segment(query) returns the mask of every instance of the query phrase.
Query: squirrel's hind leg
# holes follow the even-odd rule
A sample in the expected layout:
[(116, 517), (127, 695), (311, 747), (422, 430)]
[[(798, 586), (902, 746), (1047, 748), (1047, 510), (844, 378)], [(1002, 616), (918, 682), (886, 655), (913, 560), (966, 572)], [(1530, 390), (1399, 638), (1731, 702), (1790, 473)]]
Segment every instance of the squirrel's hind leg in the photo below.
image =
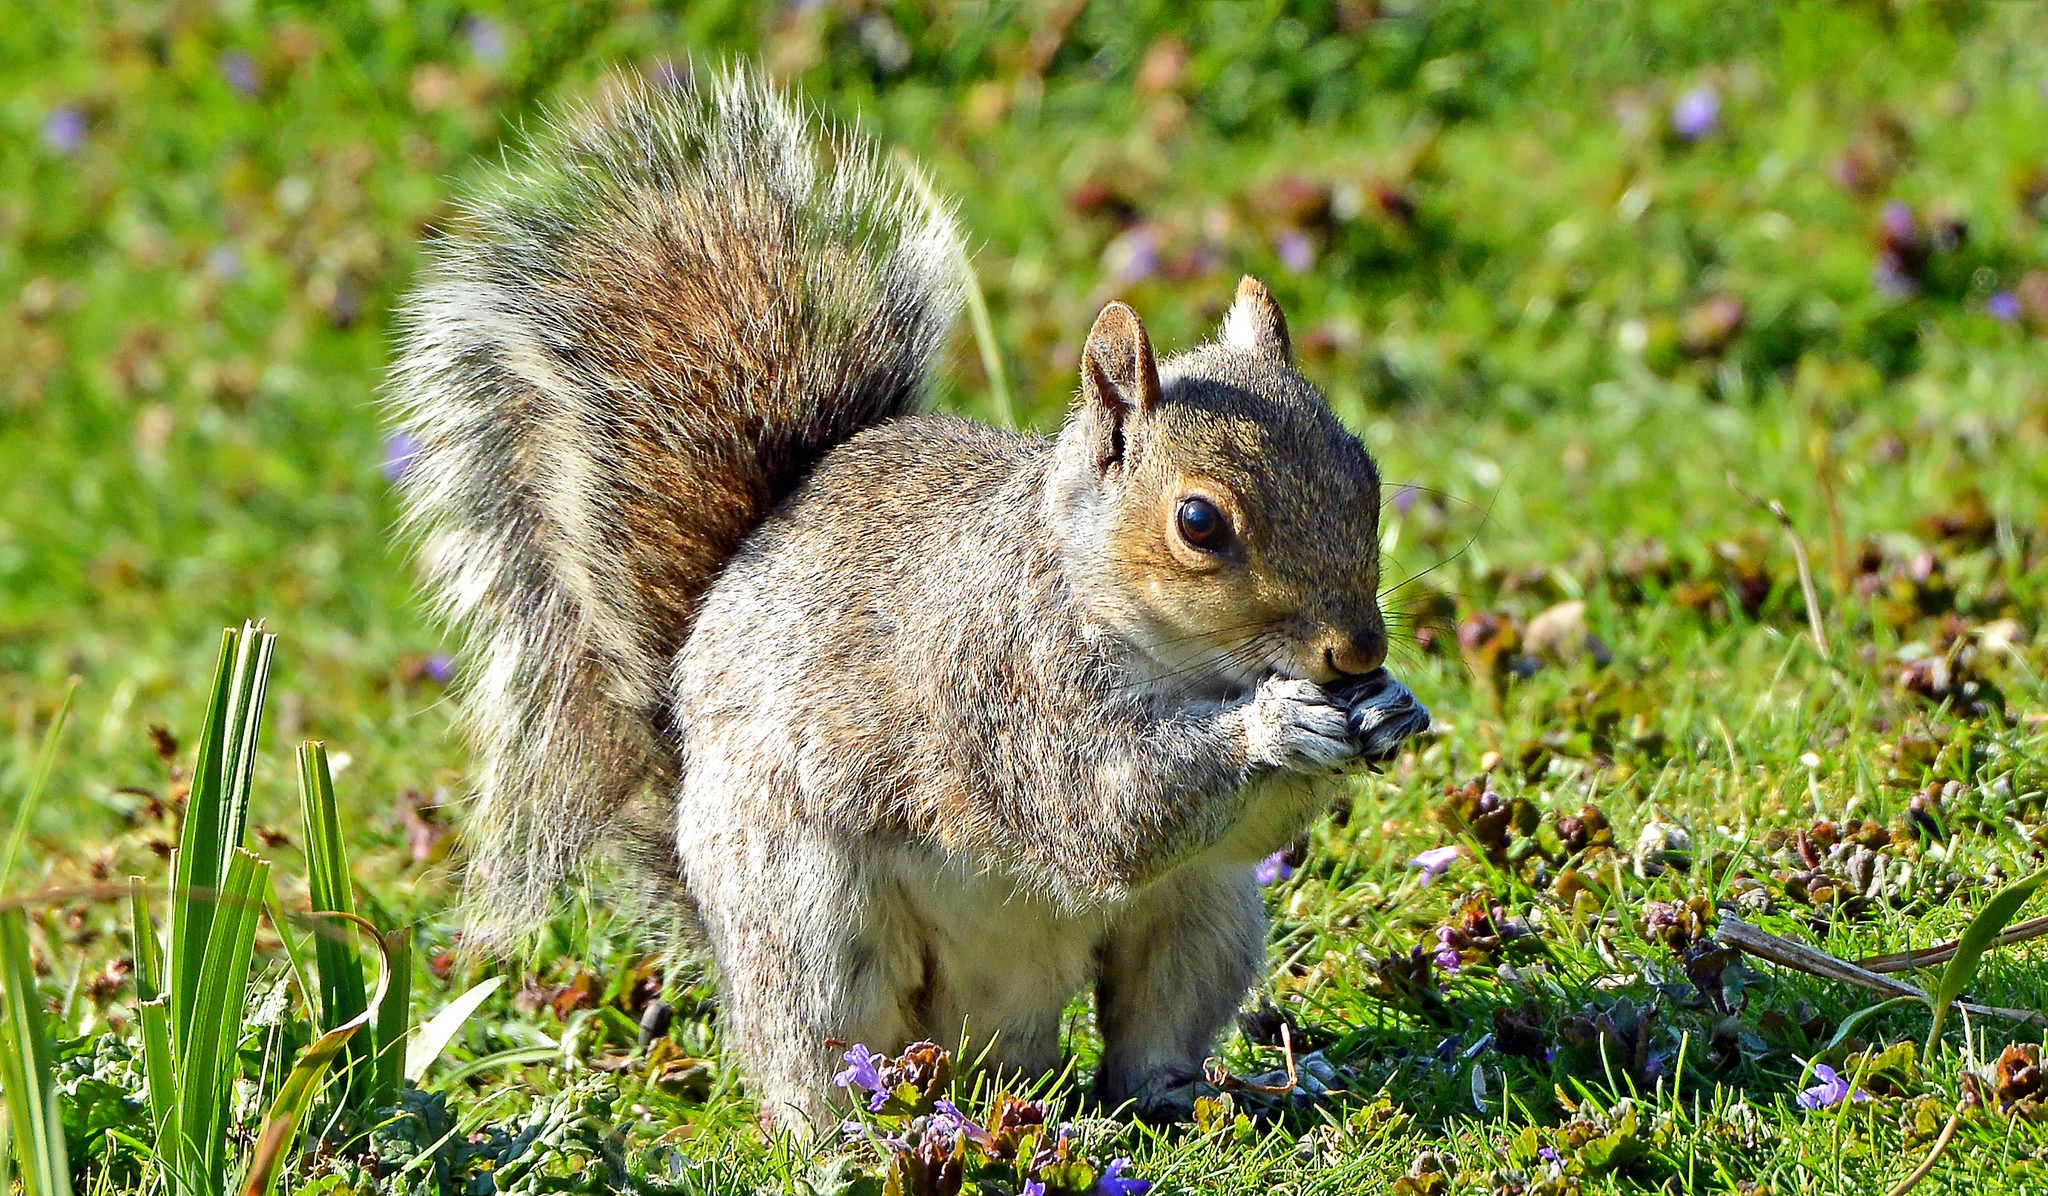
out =
[(799, 1133), (829, 1130), (847, 1110), (848, 1097), (830, 1083), (844, 1050), (857, 1043), (892, 1054), (913, 1037), (903, 998), (922, 974), (923, 947), (889, 898), (890, 888), (858, 855), (816, 828), (777, 819), (746, 820), (733, 815), (736, 808), (760, 809), (754, 802), (690, 802), (691, 781), (686, 780), (679, 843), (686, 875), (719, 975), (721, 1038), (737, 1056), (764, 1125)]
[(1180, 1120), (1190, 1116), (1203, 1063), (1262, 968), (1267, 923), (1258, 886), (1250, 867), (1193, 866), (1184, 869), (1139, 895), (1110, 929), (1101, 952), (1096, 1004), (1105, 1047), (1094, 1093), (1106, 1112), (1126, 1106), (1146, 1121)]

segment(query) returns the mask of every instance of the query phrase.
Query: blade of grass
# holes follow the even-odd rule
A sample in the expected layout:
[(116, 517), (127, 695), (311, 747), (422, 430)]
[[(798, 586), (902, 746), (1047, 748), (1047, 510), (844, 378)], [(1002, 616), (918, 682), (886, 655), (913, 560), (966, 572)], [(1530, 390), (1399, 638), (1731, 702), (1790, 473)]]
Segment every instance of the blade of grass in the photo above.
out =
[(176, 1119), (179, 1111), (176, 1055), (172, 1048), (169, 1011), (166, 999), (160, 996), (138, 1005), (137, 1012), (142, 1040), (148, 1101), (157, 1152), (162, 1155), (178, 1137)]
[(132, 942), (138, 1002), (154, 1002), (163, 993), (161, 945), (149, 912), (143, 876), (130, 875), (129, 880), (129, 894), (132, 934)]
[(491, 977), (468, 989), (421, 1027), (418, 1035), (407, 1050), (404, 1070), (405, 1078), (417, 1084), (428, 1069), (446, 1048), (463, 1023), (503, 982), (503, 977)]
[(51, 1047), (48, 1040), (30, 952), (26, 920), (21, 910), (0, 911), (0, 1002), (4, 1002), (4, 1021), (0, 1021), (0, 1080), (24, 1196), (67, 1196), (71, 1191), (66, 1145), (57, 1100)]
[(376, 1002), (374, 1087), (371, 1098), (372, 1108), (390, 1106), (398, 1101), (404, 1076), (406, 1035), (409, 1025), (412, 949), (410, 927), (399, 927), (383, 936), (382, 941), (390, 974), (388, 983)]
[[(245, 644), (236, 629), (224, 629), (205, 720), (199, 740), (179, 845), (171, 860), (169, 945), (165, 981), (169, 998), (173, 1045), (181, 1059), (191, 1033), (194, 1000), (213, 913), (212, 896), (220, 891), (224, 852), (219, 837), (223, 757), (226, 750), (229, 689), (234, 680), (236, 659)], [(206, 893), (207, 900), (194, 899), (197, 893)]]
[(238, 1060), (237, 1049), (261, 896), (269, 882), (270, 864), (239, 848), (233, 854), (214, 917), (200, 974), (191, 1036), (180, 1059), (179, 1136), (181, 1169), (212, 1193), (223, 1190), (228, 1144), (229, 1094)]
[(72, 676), (69, 681), (41, 745), (30, 781), (17, 808), (14, 821), (6, 845), (4, 857), (0, 857), (0, 891), (4, 891), (9, 883), (36, 807), (47, 782), (59, 737), (67, 722), (80, 681), (80, 677)]
[[(348, 860), (324, 744), (309, 741), (299, 746), (297, 757), (310, 900), (314, 913), (354, 914)], [(364, 1018), (368, 1005), (361, 963), (352, 943), (334, 927), (322, 926), (315, 937), (315, 959), (319, 983), (321, 1028), (330, 1031)], [(371, 1063), (375, 1052), (371, 1034), (351, 1037), (346, 1048), (344, 1103), (354, 1109), (369, 1098)]]
[(1949, 1010), (1971, 983), (1983, 956), (2032, 895), (2048, 878), (2048, 869), (2040, 869), (2006, 886), (1987, 901), (1957, 939), (1954, 953), (1945, 967), (1930, 997), (1933, 1014), (1925, 1054), (1930, 1059), (1938, 1042)]

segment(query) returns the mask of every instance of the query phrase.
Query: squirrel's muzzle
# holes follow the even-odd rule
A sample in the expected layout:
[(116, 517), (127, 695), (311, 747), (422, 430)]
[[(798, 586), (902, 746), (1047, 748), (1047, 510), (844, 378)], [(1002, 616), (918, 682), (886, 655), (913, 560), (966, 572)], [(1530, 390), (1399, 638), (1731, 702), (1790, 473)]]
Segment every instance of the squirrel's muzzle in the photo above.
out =
[(1342, 687), (1333, 695), (1348, 709), (1350, 727), (1361, 743), (1361, 757), (1369, 762), (1388, 760), (1397, 754), (1403, 742), (1427, 729), (1430, 724), (1429, 712), (1406, 686), (1380, 668)]

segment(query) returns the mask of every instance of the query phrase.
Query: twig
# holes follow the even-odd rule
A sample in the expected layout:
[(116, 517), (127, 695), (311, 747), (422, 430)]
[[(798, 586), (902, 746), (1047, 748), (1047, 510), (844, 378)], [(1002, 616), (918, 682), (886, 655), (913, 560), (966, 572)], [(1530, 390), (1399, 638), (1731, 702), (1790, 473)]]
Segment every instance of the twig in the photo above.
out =
[(1793, 552), (1812, 635), (1822, 661), (1831, 661), (1831, 653), (1809, 560), (1803, 541), (1782, 503), (1775, 499), (1763, 499), (1746, 491), (1731, 472), (1726, 475), (1728, 483), (1741, 495), (1773, 516), (1787, 535)]
[[(1809, 974), (1843, 983), (1891, 997), (1914, 997), (1924, 1001), (1931, 1000), (1925, 990), (1844, 960), (1797, 941), (1768, 933), (1737, 918), (1722, 916), (1717, 934), (1718, 941), (1749, 954)], [(1959, 1006), (1975, 1014), (2048, 1027), (2048, 1017), (2038, 1012), (1959, 1002)]]
[[(1930, 947), (1870, 957), (1857, 962), (1857, 966), (1871, 972), (1883, 974), (1902, 972), (1945, 963), (1954, 955), (1958, 947), (1958, 940), (1951, 940)], [(1990, 946), (2003, 946), (2036, 938), (2048, 933), (2048, 915), (2013, 924), (1991, 940)]]
[(1943, 1126), (1926, 1158), (1910, 1173), (1887, 1192), (1886, 1196), (1903, 1196), (1929, 1174), (1940, 1157), (1952, 1141), (1959, 1129), (1964, 1117), (1963, 1109), (1959, 1107)]

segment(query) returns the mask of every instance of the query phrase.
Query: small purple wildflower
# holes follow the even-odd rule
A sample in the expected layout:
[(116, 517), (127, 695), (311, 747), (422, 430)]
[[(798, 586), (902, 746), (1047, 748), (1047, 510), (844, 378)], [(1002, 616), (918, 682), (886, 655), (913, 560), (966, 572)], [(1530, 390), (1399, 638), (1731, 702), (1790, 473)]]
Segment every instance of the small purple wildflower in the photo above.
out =
[(884, 1086), (877, 1065), (883, 1058), (862, 1044), (856, 1044), (843, 1054), (843, 1061), (849, 1066), (834, 1075), (833, 1082), (838, 1087), (851, 1089), (856, 1086), (870, 1092), (877, 1092)]
[(1864, 1101), (1871, 1099), (1868, 1095), (1860, 1090), (1852, 1090), (1851, 1085), (1828, 1064), (1815, 1065), (1813, 1075), (1820, 1082), (1798, 1093), (1797, 1103), (1801, 1109), (1811, 1112), (1833, 1107), (1847, 1100)]
[(1141, 225), (1125, 232), (1112, 241), (1104, 252), (1104, 261), (1111, 275), (1120, 283), (1132, 283), (1153, 277), (1160, 272), (1162, 263), (1158, 238), (1151, 228)]
[(1718, 126), (1721, 104), (1718, 92), (1712, 86), (1702, 85), (1685, 92), (1674, 104), (1671, 113), (1671, 127), (1677, 136), (1686, 141), (1697, 141), (1713, 133)]
[(1044, 1183), (1040, 1180), (1033, 1178), (1025, 1181), (1019, 1196), (1046, 1196), (1046, 1189)]
[(1441, 876), (1462, 855), (1462, 850), (1456, 846), (1445, 846), (1424, 851), (1407, 861), (1407, 866), (1420, 869), (1422, 873), (1422, 883), (1426, 885)]
[(240, 49), (231, 49), (223, 52), (217, 60), (219, 69), (226, 82), (237, 92), (246, 98), (252, 98), (257, 94), (259, 86), (257, 67), (250, 55)]
[(1985, 306), (1986, 312), (1995, 319), (2005, 322), (2014, 322), (2022, 317), (2022, 305), (2012, 291), (1999, 291), (1988, 297)]
[(988, 1131), (970, 1119), (951, 1100), (942, 1098), (935, 1101), (936, 1112), (933, 1116), (931, 1124), (951, 1136), (962, 1137), (986, 1149), (993, 1149), (995, 1141)]
[(1547, 1146), (1540, 1148), (1538, 1155), (1541, 1160), (1551, 1163), (1561, 1162), (1562, 1158), (1558, 1151), (1552, 1147)]
[(1276, 252), (1283, 266), (1295, 273), (1305, 273), (1312, 269), (1315, 261), (1315, 252), (1313, 244), (1307, 235), (1298, 229), (1285, 229), (1276, 236)]
[(1902, 243), (1912, 240), (1918, 232), (1917, 218), (1911, 206), (1902, 200), (1889, 200), (1883, 207), (1880, 216), (1880, 230), (1887, 240), (1894, 243)]
[(1450, 973), (1456, 973), (1461, 969), (1462, 963), (1459, 951), (1452, 942), (1456, 932), (1450, 927), (1439, 927), (1436, 932), (1438, 942), (1434, 955), (1437, 966)]
[(422, 447), (416, 438), (401, 430), (387, 436), (384, 443), (384, 457), (381, 469), (387, 481), (396, 484), (404, 477), (416, 460)]
[(46, 114), (41, 126), (41, 137), (47, 147), (60, 154), (71, 155), (83, 148), (88, 134), (88, 123), (84, 111), (76, 105), (63, 105)]
[(1093, 1191), (1093, 1196), (1143, 1196), (1152, 1186), (1150, 1181), (1133, 1178), (1124, 1178), (1122, 1172), (1130, 1163), (1129, 1158), (1117, 1158), (1109, 1162)]
[(1418, 488), (1412, 485), (1402, 485), (1395, 493), (1391, 503), (1399, 514), (1408, 515), (1419, 500), (1421, 492)]
[(480, 14), (471, 14), (465, 22), (464, 33), (471, 54), (481, 63), (492, 66), (498, 65), (505, 58), (508, 44), (504, 29), (498, 22)]
[(422, 666), (422, 674), (437, 684), (445, 686), (452, 680), (454, 673), (454, 664), (451, 657), (443, 652), (427, 656)]
[(1286, 861), (1287, 850), (1283, 848), (1267, 857), (1258, 864), (1255, 871), (1255, 878), (1260, 885), (1264, 886), (1289, 879), (1295, 870)]

